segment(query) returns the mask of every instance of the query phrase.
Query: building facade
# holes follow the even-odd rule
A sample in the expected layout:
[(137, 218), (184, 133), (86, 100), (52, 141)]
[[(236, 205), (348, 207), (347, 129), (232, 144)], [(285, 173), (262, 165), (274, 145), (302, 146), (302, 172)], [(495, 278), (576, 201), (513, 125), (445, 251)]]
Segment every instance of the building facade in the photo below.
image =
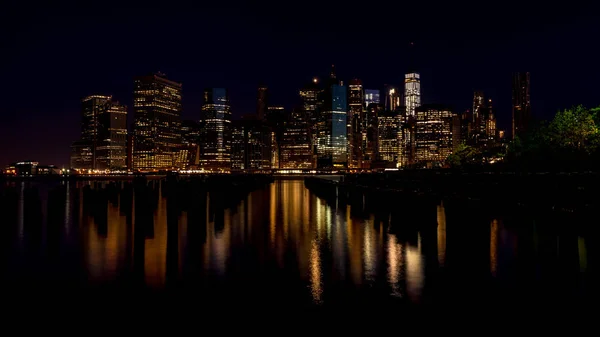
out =
[(414, 116), (417, 107), (421, 106), (421, 96), (420, 77), (420, 73), (413, 72), (405, 74), (405, 85), (404, 98), (406, 110), (406, 114), (409, 116)]
[(364, 93), (362, 84), (360, 80), (356, 79), (349, 82), (348, 91), (347, 137), (348, 143), (347, 149), (348, 157), (348, 168), (360, 168), (362, 160), (361, 160), (363, 151), (362, 146), (362, 137), (363, 121), (365, 117), (364, 110)]
[(517, 73), (514, 73), (512, 79), (512, 131), (513, 139), (518, 136), (523, 136), (528, 131), (531, 120), (530, 88), (530, 76), (529, 72), (521, 72)]
[(133, 153), (133, 165), (135, 170), (146, 171), (163, 170), (175, 168), (176, 154), (181, 143), (181, 115), (182, 107), (181, 84), (170, 80), (162, 73), (148, 75), (135, 78), (134, 83), (134, 131), (135, 141)]
[(116, 102), (111, 101), (104, 112), (100, 115), (99, 120), (98, 140), (96, 150), (96, 168), (102, 170), (125, 170), (127, 167), (127, 118), (127, 107)]
[(398, 110), (391, 111), (389, 110), (378, 115), (378, 157), (381, 162), (385, 162), (389, 166), (396, 167), (399, 161), (400, 147), (400, 123), (401, 121)]
[(309, 169), (313, 168), (313, 159), (308, 119), (303, 108), (299, 109), (294, 109), (291, 114), (289, 119), (285, 124), (282, 140), (279, 146), (280, 150), (280, 163), (279, 167), (283, 169)]
[(415, 152), (414, 159), (416, 164), (420, 167), (434, 167), (443, 165), (449, 155), (453, 153), (454, 143), (454, 115), (450, 108), (440, 105), (424, 105), (416, 109), (415, 120)]
[(339, 84), (333, 84), (323, 92), (323, 106), (318, 128), (317, 151), (317, 168), (328, 169), (347, 167), (347, 88), (341, 83)]
[(231, 167), (231, 114), (228, 91), (224, 88), (207, 88), (204, 92), (204, 102), (202, 108), (202, 119), (203, 129), (202, 133), (200, 167), (210, 171), (229, 171)]

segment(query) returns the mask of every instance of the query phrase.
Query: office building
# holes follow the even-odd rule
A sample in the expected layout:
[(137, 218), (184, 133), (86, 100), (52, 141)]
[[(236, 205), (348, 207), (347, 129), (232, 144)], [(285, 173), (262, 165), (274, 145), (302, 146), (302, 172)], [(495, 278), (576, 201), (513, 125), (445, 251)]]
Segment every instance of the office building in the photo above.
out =
[(455, 132), (454, 123), (454, 115), (450, 108), (440, 105), (424, 105), (416, 109), (415, 120), (415, 151), (414, 160), (419, 167), (426, 167), (428, 168), (442, 166), (449, 155), (453, 153), (454, 143), (453, 137)]
[(405, 74), (405, 89), (404, 98), (406, 110), (406, 114), (409, 116), (414, 116), (416, 108), (421, 105), (421, 96), (420, 77), (420, 73), (413, 72)]
[(309, 131), (308, 117), (305, 113), (304, 108), (299, 108), (293, 110), (289, 119), (285, 124), (282, 138), (280, 146), (280, 168), (285, 169), (308, 169), (313, 168), (313, 156), (311, 146), (311, 141)]
[(360, 80), (356, 79), (350, 81), (348, 87), (348, 98), (347, 131), (348, 147), (347, 151), (348, 155), (348, 168), (361, 168), (361, 160), (363, 151), (362, 146), (362, 131), (365, 117), (364, 110), (364, 93), (362, 84)]
[(525, 135), (529, 128), (531, 120), (530, 87), (530, 76), (529, 72), (520, 72), (518, 73), (514, 73), (512, 79), (512, 131), (513, 139), (518, 136), (521, 137)]
[(166, 170), (175, 168), (176, 153), (181, 143), (181, 115), (182, 107), (181, 84), (170, 80), (162, 73), (137, 77), (134, 81), (134, 131), (135, 141), (133, 155), (133, 165), (135, 170), (146, 171)]
[(200, 166), (206, 170), (213, 171), (229, 171), (231, 168), (231, 113), (228, 92), (225, 88), (207, 88), (204, 92), (204, 102), (202, 108), (202, 122), (204, 127), (202, 134)]

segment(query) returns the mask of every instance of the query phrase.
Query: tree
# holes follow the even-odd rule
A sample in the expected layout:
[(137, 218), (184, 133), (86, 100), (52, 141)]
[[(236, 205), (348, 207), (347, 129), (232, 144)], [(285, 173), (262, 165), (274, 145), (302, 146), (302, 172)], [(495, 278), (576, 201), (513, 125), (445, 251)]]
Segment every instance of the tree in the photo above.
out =
[(475, 164), (480, 163), (482, 159), (481, 152), (475, 148), (471, 146), (467, 145), (463, 141), (458, 147), (451, 155), (449, 155), (446, 161), (451, 167), (455, 168), (462, 167)]
[(595, 150), (593, 147), (599, 131), (595, 121), (598, 109), (590, 110), (580, 105), (570, 109), (566, 109), (557, 113), (551, 122), (548, 128), (548, 140), (551, 145), (570, 150), (591, 152)]

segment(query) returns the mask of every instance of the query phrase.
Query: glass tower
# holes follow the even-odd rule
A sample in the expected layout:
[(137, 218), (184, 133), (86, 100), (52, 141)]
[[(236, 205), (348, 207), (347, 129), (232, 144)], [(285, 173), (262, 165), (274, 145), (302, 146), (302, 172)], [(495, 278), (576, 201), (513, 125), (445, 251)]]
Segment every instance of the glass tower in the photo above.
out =
[(207, 170), (218, 171), (229, 171), (231, 167), (231, 113), (228, 92), (226, 88), (209, 88), (204, 90), (204, 102), (202, 108), (202, 116), (204, 128), (202, 138), (201, 147), (201, 159), (200, 163), (201, 167)]
[(405, 74), (405, 100), (406, 112), (408, 116), (414, 116), (416, 108), (421, 105), (421, 98), (420, 77), (419, 73), (412, 72)]

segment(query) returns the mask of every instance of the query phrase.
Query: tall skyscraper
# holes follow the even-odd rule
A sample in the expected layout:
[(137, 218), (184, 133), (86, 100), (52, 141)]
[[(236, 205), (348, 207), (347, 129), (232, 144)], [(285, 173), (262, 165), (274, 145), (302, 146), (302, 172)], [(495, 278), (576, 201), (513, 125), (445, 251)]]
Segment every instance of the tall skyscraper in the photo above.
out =
[(313, 80), (302, 88), (299, 92), (307, 120), (309, 129), (309, 134), (311, 141), (311, 146), (314, 162), (316, 161), (318, 132), (319, 112), (321, 108), (321, 102), (320, 98), (322, 90), (319, 85), (319, 82), (317, 78), (313, 78)]
[(204, 102), (202, 108), (202, 120), (204, 127), (201, 145), (201, 159), (200, 164), (202, 168), (214, 171), (229, 171), (231, 167), (231, 113), (228, 93), (225, 88), (209, 88), (204, 90)]
[(82, 101), (82, 114), (81, 137), (82, 143), (87, 143), (91, 150), (92, 155), (90, 168), (95, 169), (97, 162), (97, 157), (98, 135), (100, 128), (100, 116), (106, 112), (110, 104), (112, 98), (111, 96), (97, 95), (92, 95), (84, 98)]
[(255, 119), (245, 119), (233, 121), (231, 129), (231, 166), (232, 170), (267, 170), (271, 168), (271, 132), (269, 127), (261, 120)]
[(138, 77), (134, 81), (134, 112), (135, 116), (134, 127), (135, 142), (133, 158), (134, 169), (145, 171), (171, 169), (175, 166), (175, 157), (181, 142), (181, 122), (182, 100), (181, 92), (182, 84), (169, 80), (161, 73)]
[(309, 127), (308, 120), (303, 108), (293, 110), (288, 121), (286, 121), (280, 146), (280, 168), (285, 169), (308, 169), (313, 168), (313, 164), (311, 144), (311, 140), (309, 136)]
[(96, 169), (122, 170), (127, 167), (126, 159), (127, 159), (127, 107), (116, 102), (109, 101), (106, 110), (99, 116), (98, 120), (99, 124), (97, 148), (96, 153)]
[(420, 77), (420, 73), (413, 72), (405, 74), (405, 100), (406, 112), (408, 116), (414, 116), (416, 108), (421, 105), (421, 98)]
[(362, 84), (360, 80), (356, 79), (350, 81), (348, 87), (348, 110), (347, 121), (348, 125), (347, 129), (348, 149), (348, 168), (359, 168), (362, 156), (362, 131), (363, 121), (365, 117), (364, 110), (364, 93)]
[(514, 73), (512, 79), (512, 129), (513, 139), (518, 136), (523, 136), (528, 130), (531, 119), (530, 90), (530, 72), (520, 72), (518, 73)]
[(399, 160), (400, 122), (401, 120), (398, 111), (392, 111), (388, 110), (378, 115), (378, 152), (379, 160), (388, 164), (385, 166), (391, 166), (396, 167)]
[(267, 113), (267, 109), (269, 105), (268, 96), (268, 88), (264, 85), (259, 85), (258, 89), (257, 100), (257, 109), (256, 113), (259, 120), (263, 120), (265, 118)]
[[(317, 163), (318, 168), (324, 168), (328, 169), (335, 168), (342, 168), (347, 166), (347, 88), (341, 83), (337, 84), (333, 84), (323, 92), (323, 106), (318, 128)], [(331, 80), (335, 80), (335, 76), (332, 76)]]
[(109, 170), (124, 169), (126, 166), (127, 124), (127, 110), (125, 106), (113, 101), (111, 96), (97, 95), (93, 95), (84, 98), (82, 101), (82, 119), (81, 138), (71, 146), (71, 167), (78, 169), (94, 169)]
[(424, 105), (416, 109), (415, 122), (415, 162), (422, 167), (431, 167), (442, 164), (453, 151), (454, 145), (454, 115), (450, 108), (439, 105)]

